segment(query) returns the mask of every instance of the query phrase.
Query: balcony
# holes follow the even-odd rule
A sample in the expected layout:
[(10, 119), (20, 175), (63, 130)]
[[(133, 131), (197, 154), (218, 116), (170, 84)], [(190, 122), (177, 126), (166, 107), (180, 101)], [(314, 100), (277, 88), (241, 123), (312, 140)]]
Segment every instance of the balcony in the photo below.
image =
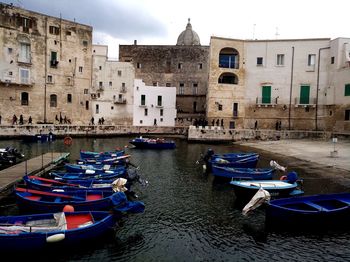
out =
[(257, 97), (256, 100), (256, 105), (259, 107), (275, 107), (278, 103), (278, 97)]
[(22, 79), (22, 81), (18, 82), (13, 79), (0, 79), (0, 85), (8, 87), (13, 87), (17, 86), (26, 87), (32, 87), (34, 85), (34, 81), (27, 79)]
[(127, 92), (127, 88), (125, 87), (121, 87), (120, 89), (120, 93), (126, 93)]
[(99, 85), (97, 88), (98, 91), (104, 91), (104, 89), (105, 89), (103, 85)]
[(56, 60), (50, 60), (50, 67), (53, 68), (57, 68), (57, 66), (59, 62)]
[(32, 64), (31, 61), (31, 55), (27, 56), (29, 57), (24, 57), (19, 55), (17, 57), (17, 62), (20, 64), (24, 64), (28, 66), (30, 66)]
[(296, 97), (295, 100), (294, 105), (295, 103), (295, 107), (316, 107), (316, 98), (312, 97)]
[(91, 93), (91, 98), (93, 99), (97, 99), (97, 94), (95, 93)]
[(126, 104), (126, 99), (124, 98), (119, 98), (114, 100), (114, 104)]

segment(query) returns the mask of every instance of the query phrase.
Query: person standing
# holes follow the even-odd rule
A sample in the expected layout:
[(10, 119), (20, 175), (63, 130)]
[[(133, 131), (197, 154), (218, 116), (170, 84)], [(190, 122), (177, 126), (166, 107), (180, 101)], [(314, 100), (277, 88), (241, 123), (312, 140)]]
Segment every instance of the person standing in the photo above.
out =
[(1, 124), (2, 116), (0, 114), (0, 126)]
[(14, 113), (12, 121), (12, 125), (18, 124), (17, 123), (17, 117)]
[(24, 121), (23, 116), (21, 113), (19, 120), (19, 124), (22, 125), (24, 124)]
[(91, 120), (91, 125), (94, 125), (94, 117), (92, 117)]
[(32, 117), (30, 116), (28, 120), (28, 124), (32, 124)]

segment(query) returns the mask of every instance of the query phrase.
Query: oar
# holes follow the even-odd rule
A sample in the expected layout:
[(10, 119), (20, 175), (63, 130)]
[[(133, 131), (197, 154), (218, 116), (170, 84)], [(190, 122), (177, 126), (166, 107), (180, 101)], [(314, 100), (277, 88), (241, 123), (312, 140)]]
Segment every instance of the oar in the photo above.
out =
[(72, 186), (76, 187), (80, 187), (80, 185), (67, 183), (58, 181), (57, 180), (49, 179), (44, 178), (36, 176), (29, 176), (30, 179), (34, 179), (42, 181), (49, 182), (62, 185)]
[(75, 196), (60, 194), (48, 192), (36, 190), (24, 188), (20, 188), (18, 187), (17, 186), (16, 191), (21, 192), (27, 192), (32, 194), (43, 195), (57, 197), (73, 199), (80, 200), (85, 200), (84, 198)]

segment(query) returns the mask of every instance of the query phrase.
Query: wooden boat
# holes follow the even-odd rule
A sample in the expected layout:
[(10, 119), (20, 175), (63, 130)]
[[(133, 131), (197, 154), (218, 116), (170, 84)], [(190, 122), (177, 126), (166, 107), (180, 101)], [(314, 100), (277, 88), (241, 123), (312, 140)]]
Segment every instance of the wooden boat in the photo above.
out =
[(98, 159), (106, 159), (110, 158), (117, 157), (124, 155), (124, 151), (123, 150), (119, 150), (102, 152), (84, 151), (82, 149), (80, 152), (80, 158), (83, 159), (89, 158), (89, 159), (93, 158)]
[(124, 171), (119, 171), (121, 172), (103, 173), (82, 173), (84, 172), (78, 173), (56, 172), (51, 172), (50, 174), (54, 179), (59, 180), (65, 180), (69, 181), (74, 180), (85, 180), (83, 179), (90, 180), (92, 179), (97, 180), (112, 180), (120, 177), (124, 177), (126, 172)]
[(135, 212), (139, 212), (144, 209), (144, 204), (139, 201), (128, 201), (126, 195), (122, 192), (117, 192), (117, 193), (95, 190), (85, 191), (87, 190), (80, 190), (56, 193), (57, 192), (50, 192), (18, 187), (15, 190), (16, 197), (19, 208), (24, 211), (43, 213), (50, 212), (58, 212), (62, 210), (65, 205), (72, 205), (76, 211), (83, 211), (96, 210), (96, 211), (113, 209), (117, 211), (126, 212), (124, 211)]
[(67, 172), (76, 173), (83, 173), (81, 172), (88, 174), (104, 174), (102, 173), (111, 174), (115, 174), (125, 172), (125, 167), (123, 166), (100, 165), (95, 165), (91, 164), (89, 165), (69, 164), (66, 163), (64, 166)]
[(158, 138), (156, 139), (149, 138), (145, 138), (139, 137), (141, 138), (136, 138), (129, 141), (129, 143), (135, 146), (135, 148), (146, 149), (174, 149), (176, 146), (175, 142), (171, 140), (167, 140)]
[(116, 216), (109, 212), (93, 211), (83, 211), (79, 212), (66, 212), (24, 215), (18, 216), (6, 216), (0, 217), (0, 252), (16, 252), (42, 250), (56, 242), (64, 245), (76, 245), (82, 242), (91, 240), (102, 236), (114, 227), (116, 223)]
[(272, 178), (273, 172), (276, 170), (269, 168), (240, 168), (224, 167), (213, 165), (212, 168), (212, 173), (214, 176), (240, 180), (244, 179), (245, 180), (271, 180)]
[(260, 188), (262, 188), (270, 193), (270, 196), (275, 198), (288, 197), (299, 195), (305, 193), (297, 187), (300, 185), (296, 182), (290, 183), (286, 181), (274, 180), (260, 180), (242, 181), (237, 180), (229, 182), (232, 185), (237, 199), (244, 200), (250, 200), (256, 193)]
[(350, 214), (350, 193), (336, 193), (334, 194), (325, 194), (279, 199), (269, 201), (266, 210), (266, 225), (270, 228), (299, 229), (326, 229), (328, 228), (349, 226)]

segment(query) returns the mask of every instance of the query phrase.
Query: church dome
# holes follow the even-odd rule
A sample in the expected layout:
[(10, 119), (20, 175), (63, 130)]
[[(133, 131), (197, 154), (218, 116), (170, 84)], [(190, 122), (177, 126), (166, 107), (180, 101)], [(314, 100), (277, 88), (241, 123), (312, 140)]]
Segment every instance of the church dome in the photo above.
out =
[(188, 23), (185, 30), (180, 34), (177, 40), (177, 45), (200, 45), (200, 39), (198, 35), (195, 31), (192, 30), (192, 26), (190, 23), (190, 19), (188, 19)]

